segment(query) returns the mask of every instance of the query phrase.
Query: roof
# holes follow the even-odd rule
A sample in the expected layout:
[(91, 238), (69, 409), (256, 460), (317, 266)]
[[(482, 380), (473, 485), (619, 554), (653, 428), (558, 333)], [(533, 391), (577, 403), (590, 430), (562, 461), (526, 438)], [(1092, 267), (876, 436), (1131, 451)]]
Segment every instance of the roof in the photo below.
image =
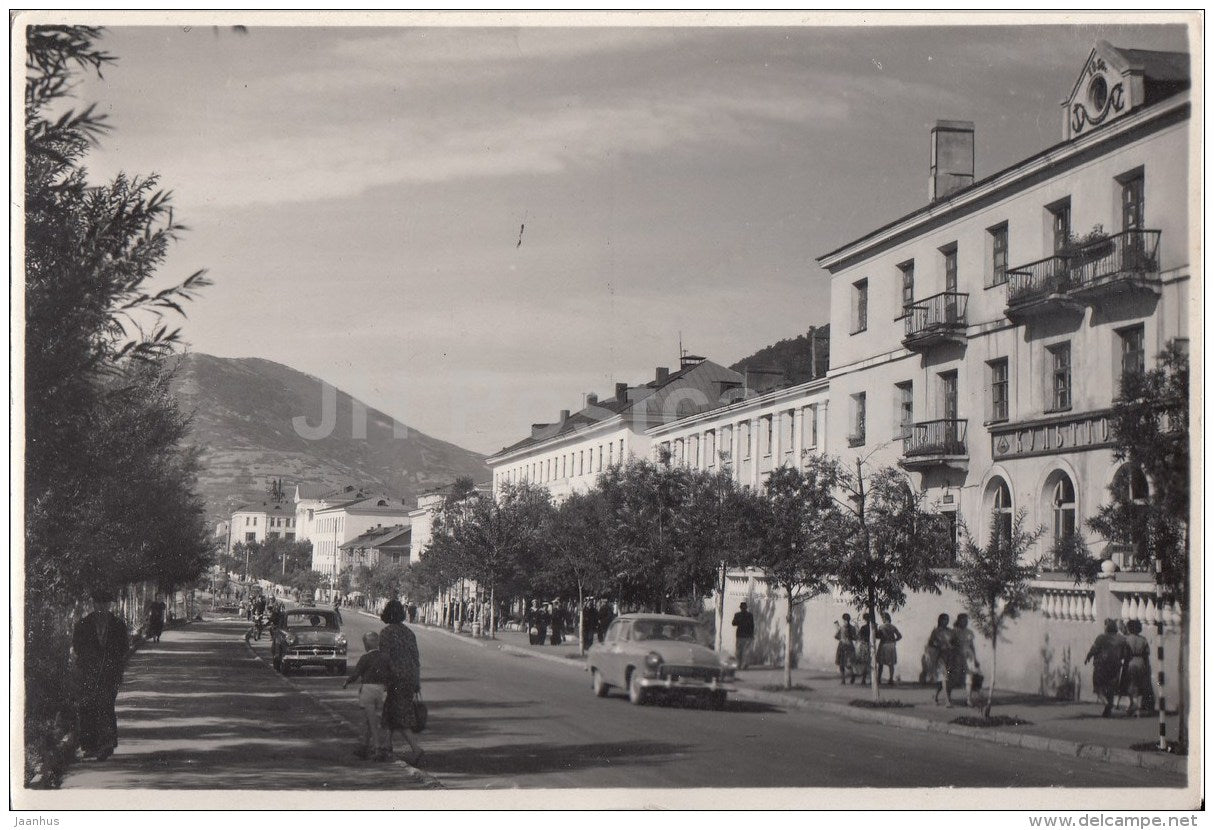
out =
[(301, 483), (296, 486), (296, 500), (332, 500), (344, 498), (348, 499), (359, 493), (369, 493), (374, 492), (374, 488), (369, 486), (352, 484), (344, 487), (333, 488), (329, 485), (314, 483)]
[[(1127, 64), (1129, 70), (1142, 72), (1147, 90), (1147, 105), (1151, 104), (1182, 91), (1189, 86), (1189, 69), (1190, 57), (1187, 53), (1128, 49), (1113, 46), (1100, 41), (1095, 50), (1105, 49)], [(950, 209), (966, 196), (982, 189), (1023, 167), (1055, 154), (1058, 150), (1103, 130), (1098, 129), (1057, 143), (951, 193), (945, 197), (923, 205), (816, 258), (816, 262), (829, 269), (824, 263), (852, 248), (882, 237), (887, 232), (905, 222)]]
[(339, 546), (341, 550), (363, 548), (384, 548), (409, 547), (408, 540), (401, 537), (411, 537), (411, 527), (403, 525), (396, 525), (389, 527), (378, 527), (367, 531), (355, 538)]
[(277, 511), (294, 514), (295, 509), (293, 504), (285, 503), (272, 503), (267, 501), (260, 504), (253, 504), (243, 505), (238, 507), (232, 511), (231, 516), (240, 513), (257, 513), (262, 514)]
[(333, 511), (346, 511), (368, 513), (377, 513), (406, 514), (414, 509), (404, 504), (403, 500), (380, 494), (376, 494), (346, 501), (337, 502), (316, 511), (318, 513)]
[(498, 451), (494, 457), (512, 453), (531, 446), (539, 445), (626, 414), (663, 422), (718, 406), (721, 392), (719, 383), (742, 384), (744, 377), (735, 371), (709, 360), (702, 360), (671, 373), (662, 381), (654, 380), (641, 385), (628, 387), (626, 401), (615, 398), (590, 404), (558, 423), (538, 425), (531, 435)]

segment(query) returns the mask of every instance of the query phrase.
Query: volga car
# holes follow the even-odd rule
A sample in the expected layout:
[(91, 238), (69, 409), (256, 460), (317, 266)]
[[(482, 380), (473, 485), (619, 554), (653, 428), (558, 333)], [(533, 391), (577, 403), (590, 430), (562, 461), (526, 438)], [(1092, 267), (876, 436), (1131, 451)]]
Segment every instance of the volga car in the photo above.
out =
[(280, 624), (275, 627), (272, 645), (272, 660), (274, 668), (284, 674), (296, 668), (307, 666), (320, 666), (335, 674), (345, 674), (347, 669), (347, 640), (341, 632), (341, 619), (339, 614), (331, 609), (305, 607), (286, 611)]
[(641, 705), (652, 695), (669, 693), (705, 695), (715, 708), (723, 707), (732, 685), (737, 664), (732, 657), (723, 658), (707, 645), (707, 630), (695, 620), (687, 617), (659, 614), (626, 614), (614, 619), (602, 643), (593, 644), (588, 653), (588, 665), (595, 694), (604, 698), (612, 687), (626, 689), (631, 703)]

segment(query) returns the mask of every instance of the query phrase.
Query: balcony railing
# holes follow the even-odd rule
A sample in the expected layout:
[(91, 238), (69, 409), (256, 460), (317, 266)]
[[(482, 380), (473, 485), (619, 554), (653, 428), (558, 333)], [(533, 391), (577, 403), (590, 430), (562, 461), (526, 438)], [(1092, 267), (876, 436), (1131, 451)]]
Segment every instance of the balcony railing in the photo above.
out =
[(1008, 271), (1007, 303), (1009, 307), (1019, 304), (1032, 302), (1053, 295), (1064, 294), (1071, 286), (1071, 276), (1068, 262), (1065, 257), (1054, 255)]
[(963, 338), (966, 325), (968, 293), (943, 292), (915, 302), (906, 308), (904, 345), (911, 346)]
[(903, 438), (903, 457), (907, 459), (932, 458), (947, 456), (967, 456), (967, 419), (939, 419), (913, 424), (909, 434)]
[(847, 439), (848, 441), (848, 446), (852, 448), (865, 445), (866, 439), (864, 432), (850, 434)]
[(1158, 275), (1159, 267), (1157, 254), (1161, 233), (1157, 230), (1129, 230), (1087, 244), (1075, 251), (1069, 258), (1072, 283), (1077, 290), (1083, 291), (1121, 281)]

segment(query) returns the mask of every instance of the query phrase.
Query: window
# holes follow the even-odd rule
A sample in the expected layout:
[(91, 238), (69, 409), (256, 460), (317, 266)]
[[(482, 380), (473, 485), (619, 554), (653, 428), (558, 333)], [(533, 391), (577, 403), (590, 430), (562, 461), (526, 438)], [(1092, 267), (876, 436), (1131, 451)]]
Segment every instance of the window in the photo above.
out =
[(703, 442), (703, 452), (707, 467), (711, 468), (715, 467), (717, 460), (716, 435), (715, 431), (709, 430), (704, 435)]
[(945, 279), (945, 292), (950, 293), (957, 293), (957, 247), (955, 243), (942, 249)]
[(1008, 258), (1008, 225), (1005, 223), (988, 230), (990, 245), (991, 257), (990, 261), (991, 269), (987, 286), (991, 287), (1001, 285), (1007, 282)]
[(750, 422), (741, 422), (739, 425), (739, 442), (741, 447), (743, 461), (749, 459), (751, 455), (751, 427)]
[(1145, 342), (1143, 325), (1137, 325), (1117, 331), (1120, 341), (1120, 364), (1122, 377), (1131, 374), (1144, 372), (1145, 366)]
[(957, 554), (959, 543), (959, 524), (956, 510), (950, 510), (940, 513), (944, 520), (947, 536), (950, 543), (948, 551), (937, 564), (937, 567), (950, 568), (956, 566)]
[(720, 445), (721, 451), (727, 460), (732, 458), (733, 449), (734, 431), (733, 427), (726, 426), (721, 429)]
[(1002, 358), (988, 363), (989, 369), (991, 395), (990, 404), (990, 418), (991, 422), (1006, 421), (1009, 417), (1008, 358)]
[(901, 315), (905, 316), (910, 313), (910, 307), (914, 301), (914, 261), (910, 260), (897, 266), (901, 273), (902, 298), (901, 307), (902, 308)]
[(868, 303), (868, 279), (863, 279), (853, 284), (852, 334), (867, 330)]
[(1057, 480), (1052, 489), (1051, 500), (1053, 516), (1053, 535), (1056, 542), (1069, 538), (1074, 535), (1076, 527), (1076, 500), (1074, 487), (1070, 479), (1064, 473), (1060, 473)]
[(1068, 244), (1071, 234), (1071, 206), (1069, 197), (1046, 207), (1050, 219), (1053, 244), (1052, 250), (1056, 254)]
[(245, 542), (254, 542), (256, 539), (256, 532), (245, 532)]
[(783, 414), (782, 437), (782, 450), (785, 455), (791, 454), (793, 452), (795, 440), (795, 410), (789, 410)]
[(911, 381), (896, 384), (897, 394), (897, 417), (898, 431), (896, 437), (901, 438), (906, 438), (910, 436), (913, 430), (914, 417), (913, 404), (913, 385)]
[(941, 417), (947, 420), (957, 420), (959, 411), (958, 392), (958, 376), (956, 371), (949, 371), (938, 374), (940, 386)]
[(817, 405), (811, 405), (802, 408), (802, 446), (805, 448), (816, 448), (818, 443), (817, 420)]
[(761, 419), (761, 428), (760, 439), (762, 442), (762, 454), (765, 458), (772, 454), (773, 444), (773, 420), (774, 416), (769, 415)]
[(866, 393), (859, 393), (851, 396), (851, 404), (852, 408), (851, 419), (852, 428), (849, 438), (849, 446), (855, 447), (864, 445), (866, 440)]
[(1122, 176), (1118, 180), (1121, 185), (1122, 231), (1141, 230), (1144, 226), (1144, 182), (1143, 171), (1140, 169)]
[(1070, 409), (1072, 404), (1071, 395), (1071, 352), (1069, 343), (1061, 343), (1047, 348), (1050, 355), (1050, 411), (1060, 411)]
[(1010, 491), (1006, 482), (1001, 479), (996, 479), (993, 497), (993, 509), (995, 524), (995, 531), (1002, 540), (1010, 540), (1012, 536), (1013, 522), (1012, 502)]

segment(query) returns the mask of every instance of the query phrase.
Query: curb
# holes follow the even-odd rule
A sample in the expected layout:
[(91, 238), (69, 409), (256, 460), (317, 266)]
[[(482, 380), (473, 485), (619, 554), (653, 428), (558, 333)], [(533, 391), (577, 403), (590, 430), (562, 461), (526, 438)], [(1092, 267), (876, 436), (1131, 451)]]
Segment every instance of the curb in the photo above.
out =
[[(261, 664), (282, 683), (299, 693), (307, 696), (332, 718), (336, 724), (344, 728), (358, 739), (362, 738), (361, 732), (325, 700), (314, 696), (275, 670), (258, 654), (249, 641), (245, 638), (244, 643), (251, 657)], [(394, 758), (392, 763), (404, 769), (409, 780), (423, 782), (426, 789), (445, 788), (440, 780), (434, 776), (410, 765), (399, 758)]]
[(812, 701), (784, 694), (745, 689), (737, 689), (735, 696), (760, 702), (776, 703), (793, 708), (829, 712), (855, 721), (874, 723), (900, 728), (942, 733), (1005, 746), (1011, 746), (1109, 763), (1182, 774), (1187, 774), (1187, 757), (1145, 752), (1047, 737), (1040, 735), (978, 728), (823, 701)]

